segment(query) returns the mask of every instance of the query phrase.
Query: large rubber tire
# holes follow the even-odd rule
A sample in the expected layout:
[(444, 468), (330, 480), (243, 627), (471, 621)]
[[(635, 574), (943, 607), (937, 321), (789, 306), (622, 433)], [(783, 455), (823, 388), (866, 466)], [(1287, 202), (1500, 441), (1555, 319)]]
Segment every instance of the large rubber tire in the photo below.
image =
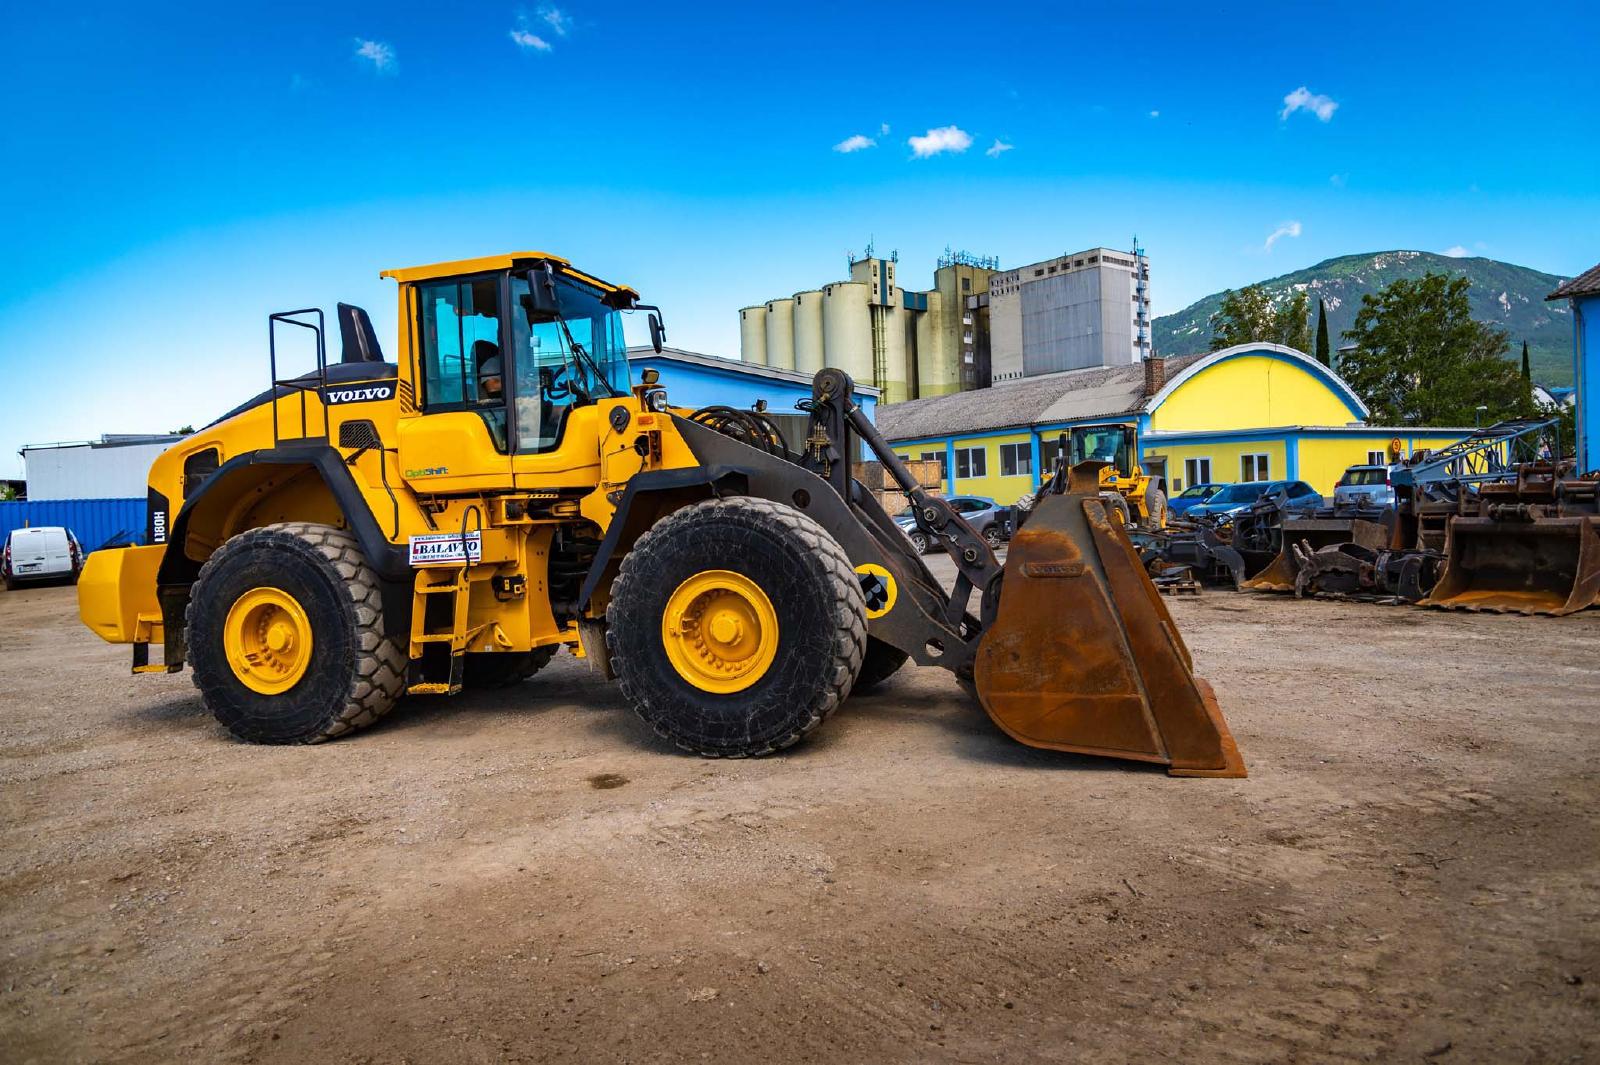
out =
[[(250, 530), (231, 538), (206, 561), (193, 587), (186, 616), (190, 662), (195, 683), (215, 718), (236, 737), (252, 743), (278, 744), (312, 743), (332, 739), (375, 722), (390, 710), (403, 692), (407, 655), (401, 640), (385, 636), (379, 583), (353, 535), (334, 526), (290, 521)], [(312, 635), (312, 650), (304, 676), (287, 691), (271, 696), (246, 687), (229, 664), (222, 633), (229, 610), (243, 593), (258, 587), (274, 587), (290, 594), (305, 612)]]
[(1163, 528), (1166, 524), (1168, 513), (1167, 498), (1163, 492), (1152, 485), (1147, 491), (1146, 498), (1146, 511), (1148, 515), (1148, 524), (1154, 528)]
[(1112, 492), (1102, 492), (1100, 497), (1110, 518), (1125, 527), (1132, 524), (1130, 510), (1126, 499), (1118, 493)]
[(906, 652), (874, 637), (869, 636), (861, 668), (852, 690), (853, 694), (867, 692), (892, 677), (905, 663), (910, 656)]
[[(607, 645), (619, 686), (631, 706), (657, 733), (682, 748), (707, 757), (749, 757), (767, 755), (793, 745), (820, 725), (848, 695), (859, 672), (867, 645), (865, 603), (857, 576), (840, 545), (813, 519), (786, 505), (763, 499), (734, 496), (683, 507), (655, 524), (623, 559), (608, 608)], [(662, 621), (668, 600), (685, 580), (706, 570), (731, 570), (754, 582), (770, 601), (778, 619), (778, 642), (774, 659), (759, 679), (742, 691), (711, 693), (687, 681), (672, 664), (663, 641)]]
[(493, 689), (511, 687), (531, 677), (551, 661), (557, 648), (552, 645), (525, 652), (467, 653), (464, 664), (463, 683), (465, 687), (476, 689)]

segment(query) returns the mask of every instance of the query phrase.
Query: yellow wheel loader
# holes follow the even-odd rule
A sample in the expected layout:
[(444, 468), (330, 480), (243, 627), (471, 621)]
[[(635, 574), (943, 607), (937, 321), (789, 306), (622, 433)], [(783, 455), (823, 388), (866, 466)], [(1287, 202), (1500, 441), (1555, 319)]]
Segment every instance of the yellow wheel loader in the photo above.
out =
[(1070, 466), (1089, 461), (1101, 462), (1099, 490), (1116, 517), (1124, 524), (1148, 529), (1165, 528), (1167, 521), (1166, 497), (1138, 462), (1139, 446), (1136, 426), (1124, 423), (1109, 423), (1074, 427), (1062, 434), (1062, 453)]
[[(1094, 481), (1060, 478), (1013, 543), (1004, 572), (984, 540), (942, 500), (916, 484), (858, 407), (847, 375), (828, 369), (815, 376), (806, 440), (793, 449), (766, 414), (723, 407), (676, 409), (653, 372), (630, 381), (622, 315), (645, 310), (658, 350), (664, 334), (656, 308), (550, 254), (520, 253), (385, 272), (400, 286), (396, 361), (386, 363), (366, 313), (340, 304), (341, 360), (328, 363), (320, 310), (270, 316), (272, 387), (164, 453), (150, 471), (147, 545), (94, 553), (79, 583), (81, 619), (106, 641), (131, 644), (135, 672), (190, 670), (208, 708), (235, 736), (257, 743), (320, 742), (376, 722), (402, 699), (522, 681), (564, 646), (616, 681), (629, 705), (664, 738), (704, 756), (760, 756), (788, 747), (812, 731), (851, 693), (884, 681), (907, 660), (951, 669), (1005, 732), (1030, 745), (1161, 763), (1178, 775), (1244, 776), (1244, 767), (1217, 706)], [(921, 530), (947, 547), (958, 571), (953, 591), (942, 586), (850, 470), (869, 451), (909, 495)], [(279, 336), (289, 329), (316, 342), (317, 369), (292, 379), (278, 377)]]

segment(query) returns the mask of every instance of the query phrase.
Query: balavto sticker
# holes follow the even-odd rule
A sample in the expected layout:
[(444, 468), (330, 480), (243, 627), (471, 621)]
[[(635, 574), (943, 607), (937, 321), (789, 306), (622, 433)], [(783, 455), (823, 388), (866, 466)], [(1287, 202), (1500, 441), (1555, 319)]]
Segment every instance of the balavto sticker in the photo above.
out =
[(867, 617), (872, 620), (881, 617), (892, 611), (897, 599), (897, 585), (894, 578), (886, 568), (873, 563), (865, 563), (855, 567), (865, 600)]
[(377, 384), (373, 385), (354, 385), (346, 387), (328, 387), (323, 390), (324, 402), (329, 406), (388, 400), (395, 396), (395, 386), (388, 384)]
[(482, 555), (481, 532), (473, 531), (464, 535), (452, 533), (413, 535), (409, 541), (409, 564), (414, 567), (442, 564), (480, 561)]

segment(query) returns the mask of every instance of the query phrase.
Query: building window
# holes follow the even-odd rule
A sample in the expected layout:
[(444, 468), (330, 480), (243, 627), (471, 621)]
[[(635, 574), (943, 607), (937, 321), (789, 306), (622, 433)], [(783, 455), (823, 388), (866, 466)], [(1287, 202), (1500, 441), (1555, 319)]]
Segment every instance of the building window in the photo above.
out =
[(1367, 456), (1367, 465), (1388, 465), (1388, 459), (1387, 451), (1368, 451)]
[(1059, 436), (1049, 440), (1041, 440), (1040, 449), (1041, 475), (1047, 477), (1054, 475), (1065, 453), (1061, 439)]
[(963, 292), (969, 292), (971, 289), (971, 278), (961, 278), (961, 287)]
[(1001, 444), (1000, 449), (1001, 471), (1002, 476), (1032, 476), (1032, 450), (1030, 442), (1010, 444)]
[(1185, 460), (1185, 482), (1190, 485), (1195, 485), (1211, 483), (1211, 458), (1190, 458)]
[(923, 452), (918, 456), (919, 460), (924, 462), (937, 461), (939, 468), (941, 480), (947, 481), (949, 477), (947, 453), (943, 450), (935, 452)]
[(986, 476), (986, 447), (981, 447), (955, 448), (956, 474), (957, 479), (980, 478)]
[(1241, 456), (1241, 480), (1246, 482), (1270, 479), (1269, 455), (1265, 454), (1249, 454)]

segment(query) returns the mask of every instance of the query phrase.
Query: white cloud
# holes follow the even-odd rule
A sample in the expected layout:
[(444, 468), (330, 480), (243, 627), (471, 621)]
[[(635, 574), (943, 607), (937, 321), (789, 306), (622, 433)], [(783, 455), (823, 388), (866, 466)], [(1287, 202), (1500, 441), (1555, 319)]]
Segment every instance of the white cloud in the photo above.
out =
[(1285, 237), (1298, 238), (1302, 233), (1302, 224), (1298, 221), (1288, 221), (1279, 226), (1265, 239), (1264, 250), (1270, 252), (1277, 241)]
[(1349, 175), (1341, 173), (1337, 173), (1330, 176), (1329, 180), (1330, 184), (1336, 188), (1346, 188)]
[(559, 36), (567, 36), (572, 26), (572, 21), (569, 15), (553, 5), (542, 5), (537, 12), (538, 17), (548, 25), (552, 31)]
[(1150, 118), (1155, 119), (1159, 118), (1162, 113), (1158, 110), (1150, 110), (1148, 114)]
[(1005, 142), (997, 137), (992, 146), (985, 151), (986, 156), (992, 158), (996, 158), (1005, 152), (1012, 150), (1015, 145)]
[(908, 143), (916, 158), (924, 158), (947, 152), (961, 153), (966, 151), (972, 144), (972, 136), (954, 125), (931, 129), (924, 135), (910, 137)]
[(890, 132), (890, 126), (887, 122), (880, 125), (879, 136), (887, 136)]
[(848, 154), (876, 146), (876, 140), (861, 134), (855, 134), (836, 144), (832, 149), (836, 152)]
[(1468, 248), (1462, 245), (1456, 245), (1445, 250), (1443, 254), (1448, 257), (1469, 257), (1471, 253)]
[(382, 42), (357, 38), (355, 53), (357, 57), (370, 61), (377, 72), (390, 73), (397, 69), (395, 53), (392, 47)]
[(1285, 120), (1296, 111), (1305, 110), (1313, 114), (1324, 123), (1330, 121), (1339, 105), (1326, 95), (1313, 93), (1305, 86), (1301, 86), (1283, 98), (1284, 107), (1280, 114), (1280, 119)]
[(520, 48), (542, 52), (552, 51), (552, 45), (547, 41), (524, 28), (517, 28), (510, 31), (510, 37)]

